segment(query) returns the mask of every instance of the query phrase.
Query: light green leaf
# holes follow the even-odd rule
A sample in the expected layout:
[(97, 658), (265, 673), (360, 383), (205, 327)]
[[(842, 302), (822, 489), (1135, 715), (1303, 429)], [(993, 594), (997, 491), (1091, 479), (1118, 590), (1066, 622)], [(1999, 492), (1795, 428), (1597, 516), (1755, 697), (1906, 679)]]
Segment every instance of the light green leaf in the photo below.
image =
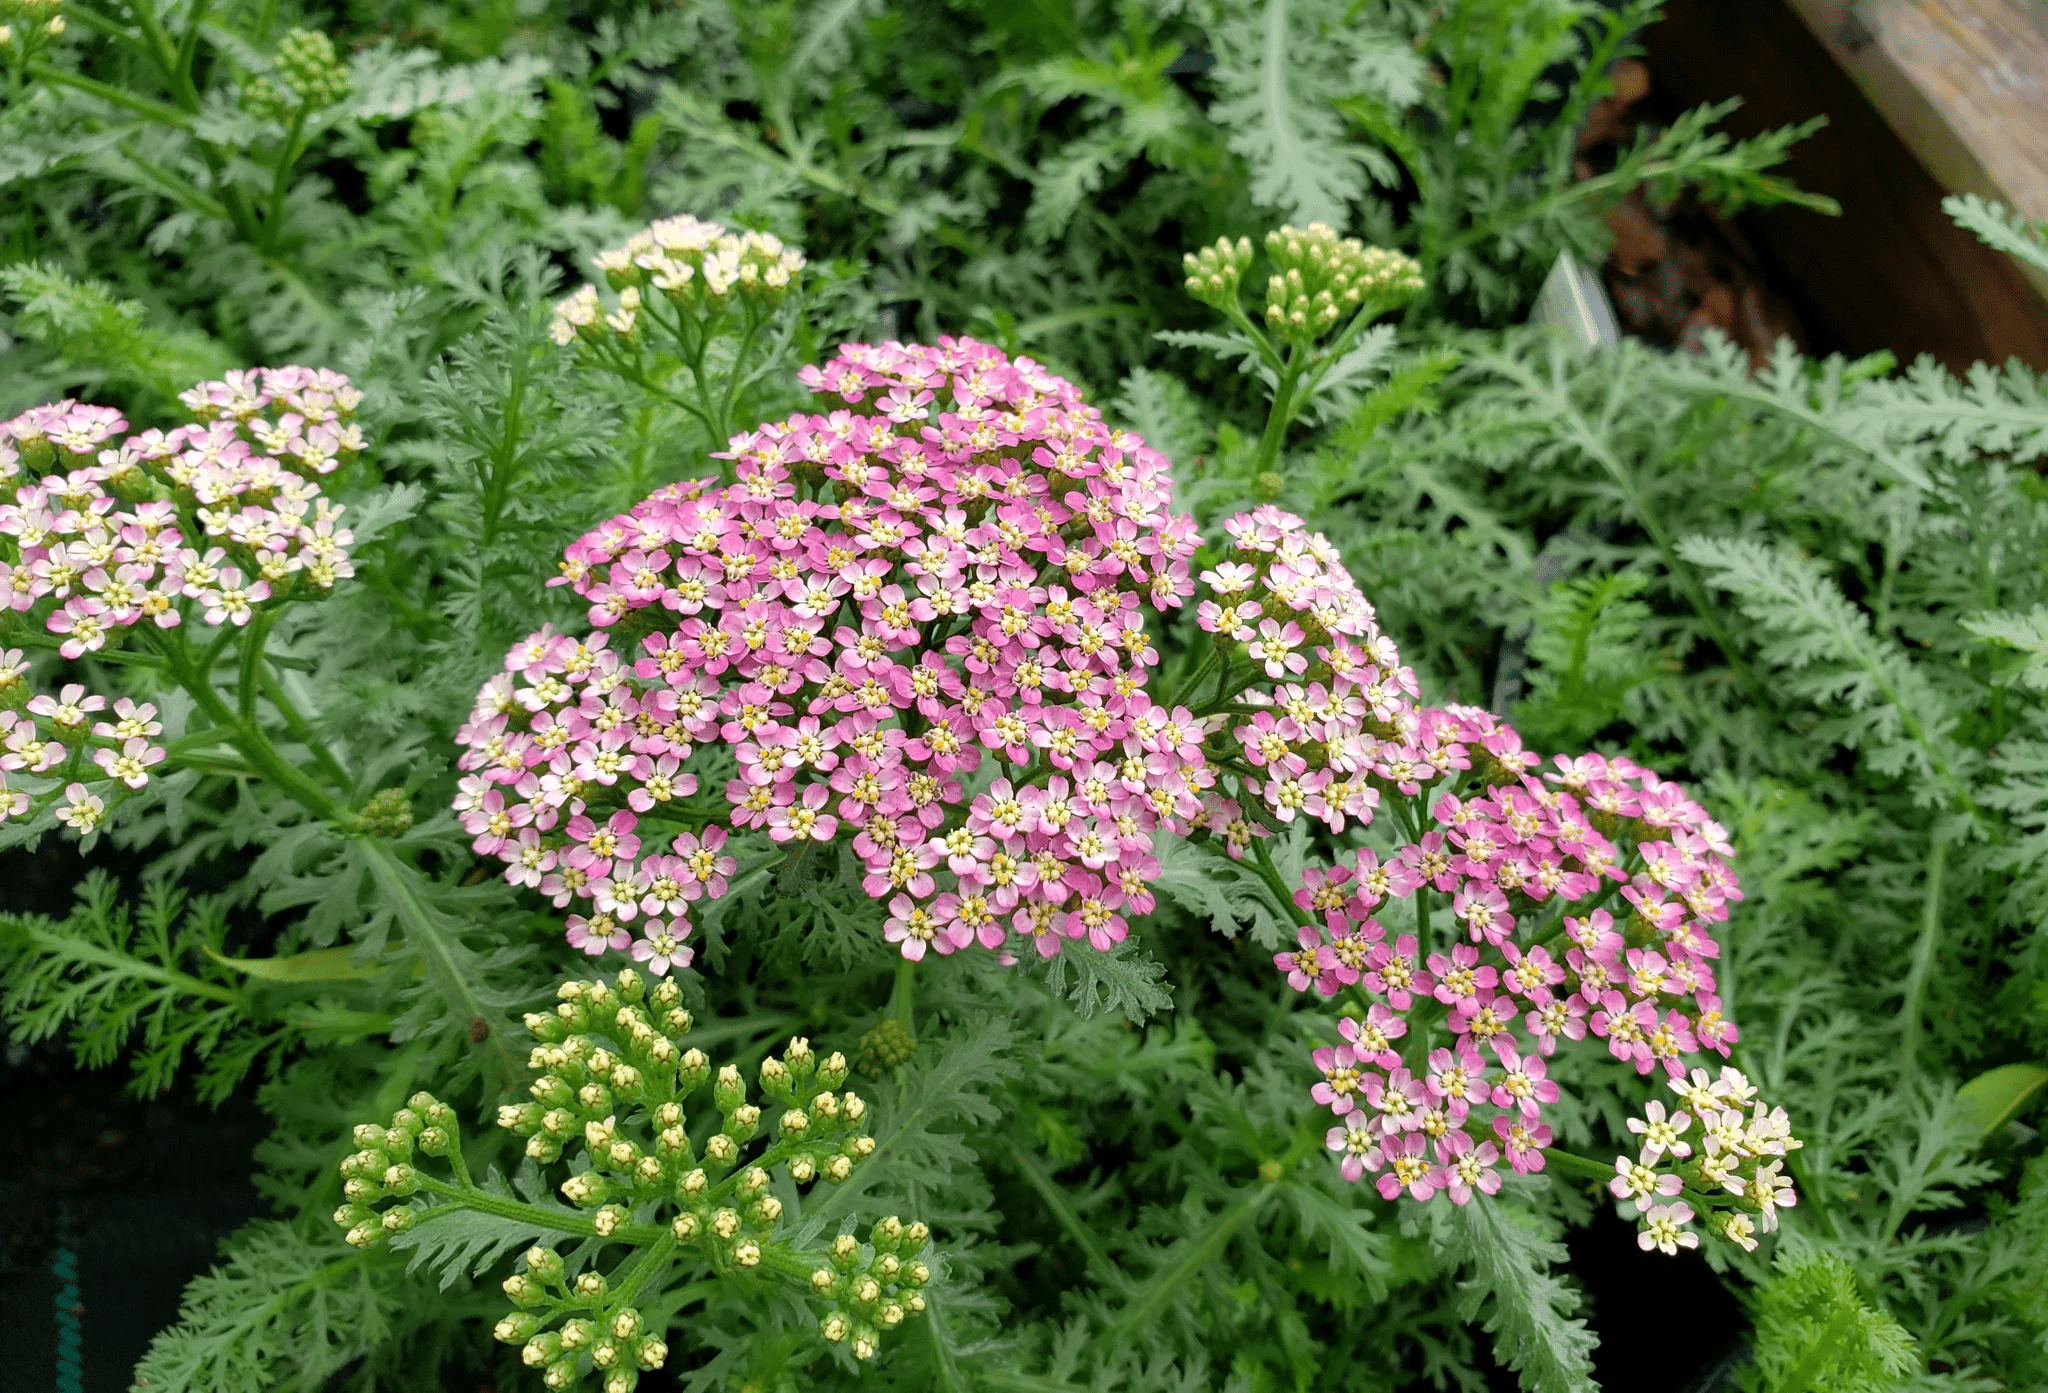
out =
[(2048, 1066), (2030, 1063), (2018, 1063), (1996, 1067), (1981, 1074), (1958, 1089), (1957, 1099), (1979, 1124), (1981, 1136), (1988, 1136), (2010, 1118), (2038, 1091), (2048, 1083)]
[(251, 977), (274, 982), (299, 983), (356, 980), (378, 975), (384, 969), (352, 964), (353, 948), (339, 947), (309, 951), (281, 958), (238, 959), (226, 957), (207, 946), (204, 952), (217, 963)]

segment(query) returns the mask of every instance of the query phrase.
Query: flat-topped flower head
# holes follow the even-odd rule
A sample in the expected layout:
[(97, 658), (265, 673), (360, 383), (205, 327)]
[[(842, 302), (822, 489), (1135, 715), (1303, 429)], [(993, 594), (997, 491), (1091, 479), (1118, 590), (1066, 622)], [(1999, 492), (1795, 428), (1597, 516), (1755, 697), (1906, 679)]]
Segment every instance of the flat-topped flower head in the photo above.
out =
[[(461, 768), (480, 782), (457, 805), (480, 853), (504, 858), (519, 882), (536, 859), (559, 858), (537, 884), (561, 906), (585, 900), (628, 922), (622, 882), (645, 894), (693, 832), (641, 844), (641, 819), (758, 830), (787, 851), (843, 841), (859, 860), (865, 892), (891, 906), (886, 931), (907, 958), (1024, 938), (1039, 955), (1077, 939), (1106, 952), (1151, 905), (1156, 831), (1190, 832), (1213, 780), (1200, 720), (1149, 695), (1156, 652), (1146, 618), (1187, 601), (1197, 537), (1191, 519), (1174, 516), (1168, 463), (1139, 438), (1110, 428), (1068, 381), (970, 339), (845, 346), (834, 360), (800, 374), (822, 408), (740, 434), (730, 442), (731, 484), (698, 481), (667, 487), (573, 543), (557, 580), (585, 600), (592, 633), (581, 639), (544, 630), (514, 648), (463, 726)], [(700, 796), (698, 752), (723, 745), (737, 765), (718, 802)], [(676, 932), (699, 896), (723, 894), (723, 881), (696, 876), (658, 910)], [(704, 240), (702, 224), (649, 232), (685, 248)], [(971, 795), (986, 760), (1004, 775)], [(631, 290), (642, 270), (608, 271)]]
[(0, 424), (0, 480), (13, 483), (11, 503), (0, 503), (0, 604), (40, 619), (67, 659), (102, 650), (136, 625), (173, 628), (188, 620), (213, 626), (245, 624), (265, 601), (320, 597), (353, 572), (346, 549), (353, 539), (317, 481), (351, 460), (365, 446), (360, 426), (351, 419), (362, 397), (345, 377), (325, 369), (253, 368), (179, 394), (194, 423), (129, 435), (127, 422), (111, 409), (67, 401), (33, 409)]

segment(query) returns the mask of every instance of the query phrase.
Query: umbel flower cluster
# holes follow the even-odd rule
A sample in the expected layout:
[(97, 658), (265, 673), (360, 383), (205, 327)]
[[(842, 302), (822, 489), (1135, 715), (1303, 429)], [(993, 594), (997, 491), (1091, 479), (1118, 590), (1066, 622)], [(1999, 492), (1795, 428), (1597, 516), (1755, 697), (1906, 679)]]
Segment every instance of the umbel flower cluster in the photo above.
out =
[(658, 221), (620, 246), (597, 254), (596, 265), (618, 297), (614, 308), (606, 310), (594, 285), (586, 284), (557, 304), (551, 331), (556, 342), (565, 346), (580, 340), (598, 352), (635, 352), (644, 319), (680, 316), (664, 327), (682, 329), (699, 316), (724, 309), (735, 295), (752, 311), (773, 311), (795, 284), (806, 263), (802, 254), (770, 234), (758, 232), (728, 233), (724, 226), (685, 215)]
[[(874, 1149), (863, 1098), (841, 1088), (849, 1069), (840, 1054), (820, 1059), (800, 1037), (759, 1066), (762, 1105), (751, 1101), (737, 1068), (713, 1066), (687, 1039), (692, 1023), (673, 980), (648, 981), (629, 968), (613, 979), (564, 983), (555, 1011), (526, 1017), (533, 1036), (531, 1101), (501, 1107), (499, 1125), (526, 1139), (526, 1155), (546, 1167), (574, 1157), (573, 1172), (558, 1188), (579, 1213), (514, 1200), (501, 1182), (478, 1187), (469, 1178), (452, 1110), (421, 1093), (384, 1128), (370, 1123), (355, 1129), (356, 1151), (341, 1162), (347, 1202), (334, 1216), (352, 1244), (368, 1247), (397, 1236), (402, 1245), (429, 1247), (435, 1224), (468, 1208), (525, 1220), (579, 1242), (568, 1256), (543, 1243), (503, 1285), (515, 1308), (495, 1329), (554, 1390), (570, 1388), (595, 1371), (607, 1393), (630, 1393), (642, 1372), (663, 1367), (667, 1345), (637, 1301), (657, 1295), (677, 1263), (777, 1280), (822, 1306), (818, 1332), (863, 1360), (874, 1357), (883, 1332), (924, 1311), (931, 1272), (927, 1226), (888, 1217), (873, 1224), (867, 1244), (847, 1230), (816, 1251), (784, 1235), (786, 1212), (803, 1185), (844, 1182)], [(454, 1176), (444, 1181), (419, 1167), (418, 1156), (445, 1158)], [(628, 1253), (601, 1271), (599, 1259), (619, 1248)]]
[[(77, 659), (141, 633), (157, 648), (182, 647), (183, 625), (238, 629), (276, 603), (323, 596), (351, 572), (341, 506), (324, 496), (317, 479), (334, 473), (363, 447), (360, 429), (350, 419), (361, 396), (343, 376), (323, 370), (290, 367), (233, 373), (180, 394), (192, 423), (130, 434), (127, 422), (113, 409), (67, 401), (35, 408), (0, 424), (0, 479), (13, 498), (0, 506), (0, 603), (54, 636), (63, 658)], [(161, 731), (154, 706), (87, 694), (81, 686), (29, 699), (23, 655), (0, 652), (0, 820), (26, 816), (64, 789), (57, 816), (80, 832), (90, 832), (105, 814), (105, 800), (89, 789), (95, 781), (139, 790), (165, 752), (150, 742)], [(23, 787), (9, 788), (9, 774), (29, 777)]]
[[(1292, 896), (1301, 921), (1297, 946), (1274, 959), (1294, 989), (1347, 998), (1341, 1042), (1315, 1051), (1315, 1099), (1338, 1117), (1327, 1138), (1349, 1180), (1375, 1172), (1381, 1194), (1427, 1200), (1442, 1190), (1457, 1204), (1500, 1187), (1499, 1166), (1541, 1171), (1553, 1136), (1543, 1110), (1560, 1096), (1545, 1062), (1561, 1041), (1593, 1037), (1638, 1071), (1680, 1080), (1699, 1052), (1727, 1053), (1738, 1032), (1720, 1009), (1711, 929), (1740, 895), (1726, 832), (1677, 786), (1624, 759), (1558, 757), (1546, 772), (1511, 727), (1477, 708), (1420, 708), (1392, 641), (1372, 630), (1370, 607), (1330, 584), (1314, 630), (1275, 612), (1274, 593), (1298, 598), (1304, 570), (1327, 577), (1324, 541), (1270, 508), (1229, 524), (1234, 559), (1201, 574), (1220, 599), (1200, 604), (1199, 622), (1217, 638), (1223, 673), (1248, 667), (1282, 682), (1239, 692), (1234, 755), (1211, 750), (1212, 763), (1274, 822), (1315, 816), (1333, 831), (1372, 819), (1389, 799), (1405, 840), (1388, 855), (1368, 846), (1337, 866), (1311, 867)], [(1792, 1202), (1790, 1186), (1749, 1163), (1782, 1152), (1790, 1131), (1782, 1114), (1758, 1110), (1748, 1142), (1716, 1144), (1708, 1188), (1745, 1212), (1728, 1236), (1773, 1226), (1773, 1209)], [(1622, 1165), (1633, 1196), (1677, 1194), (1677, 1178), (1648, 1173), (1653, 1157)], [(1216, 828), (1232, 855), (1242, 855), (1264, 828), (1252, 820)], [(1390, 934), (1381, 921), (1398, 908), (1411, 931)], [(1722, 1083), (1748, 1102), (1752, 1090), (1731, 1070)], [(1671, 1206), (1650, 1224), (1681, 1223)]]
[[(1421, 290), (1423, 283), (1419, 264), (1398, 251), (1366, 245), (1354, 238), (1340, 238), (1329, 225), (1314, 221), (1305, 228), (1282, 227), (1268, 234), (1264, 247), (1274, 268), (1266, 287), (1265, 321), (1268, 329), (1285, 342), (1308, 343), (1327, 333), (1366, 306), (1391, 305)], [(1246, 238), (1226, 239), (1184, 256), (1185, 288), (1197, 301), (1235, 314), (1239, 286), (1253, 259), (1252, 244)]]
[[(722, 894), (733, 871), (721, 825), (693, 826), (650, 845), (641, 826), (687, 820), (698, 747), (726, 745), (739, 766), (711, 819), (788, 845), (848, 842), (906, 957), (1020, 940), (1047, 956), (1075, 938), (1105, 951), (1126, 935), (1126, 915), (1150, 912), (1156, 829), (1189, 830), (1209, 780), (1193, 713), (1159, 706), (1146, 690), (1156, 656), (1144, 616), (1185, 602), (1197, 539), (1191, 518), (1173, 515), (1166, 461), (1136, 437), (1109, 429), (1069, 382), (968, 339), (933, 346), (852, 345), (802, 378), (830, 410), (770, 424), (732, 440), (733, 482), (673, 485), (571, 545), (559, 580), (588, 601), (591, 638), (540, 632), (515, 648), (462, 729), (460, 811), (479, 851), (509, 863), (508, 878), (589, 910), (569, 922), (572, 941), (592, 952), (629, 946), (656, 971), (687, 960), (690, 903)], [(997, 777), (968, 792), (984, 758), (997, 761)]]

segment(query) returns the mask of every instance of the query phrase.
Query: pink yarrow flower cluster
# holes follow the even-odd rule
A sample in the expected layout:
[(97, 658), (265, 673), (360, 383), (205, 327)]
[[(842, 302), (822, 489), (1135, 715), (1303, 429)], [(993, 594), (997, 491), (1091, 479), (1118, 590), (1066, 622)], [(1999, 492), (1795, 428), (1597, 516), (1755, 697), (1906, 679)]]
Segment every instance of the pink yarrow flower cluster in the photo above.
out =
[(18, 613), (40, 612), (46, 630), (63, 636), (62, 655), (72, 659), (103, 648), (122, 630), (145, 623), (171, 629), (190, 619), (212, 626), (246, 624), (259, 604), (288, 596), (323, 594), (352, 572), (346, 553), (351, 534), (339, 525), (341, 510), (314, 482), (362, 449), (361, 430), (348, 419), (361, 396), (337, 373), (289, 366), (235, 373), (180, 394), (195, 423), (129, 435), (127, 422), (112, 409), (66, 401), (33, 409), (0, 425), (0, 482), (13, 482), (13, 501), (0, 505), (0, 599)]
[[(361, 397), (343, 376), (322, 370), (291, 367), (233, 373), (180, 394), (192, 424), (131, 434), (118, 411), (69, 400), (36, 408), (0, 424), (0, 483), (8, 486), (12, 501), (0, 503), (0, 603), (62, 637), (59, 654), (72, 660), (120, 643), (130, 629), (173, 630), (186, 623), (241, 626), (264, 604), (323, 595), (352, 572), (345, 549), (352, 539), (314, 478), (332, 473), (363, 447), (360, 429), (349, 420)], [(30, 692), (27, 661), (12, 649), (0, 654), (0, 821), (22, 819), (44, 809), (82, 835), (95, 830), (115, 800), (146, 786), (165, 757), (155, 706), (66, 686), (54, 694)]]
[[(1252, 811), (1213, 794), (1206, 827), (1237, 857), (1269, 826), (1309, 817), (1336, 833), (1396, 806), (1411, 839), (1388, 854), (1365, 848), (1338, 866), (1309, 868), (1293, 897), (1302, 927), (1274, 963), (1294, 989), (1350, 998), (1340, 1042), (1314, 1051), (1314, 1099), (1337, 1115), (1326, 1139), (1349, 1180), (1375, 1173), (1381, 1194), (1427, 1200), (1442, 1190), (1457, 1204), (1500, 1186), (1500, 1169), (1541, 1171), (1552, 1136), (1543, 1111), (1560, 1096), (1546, 1064), (1560, 1041), (1593, 1037), (1640, 1072), (1679, 1078), (1700, 1052), (1727, 1054), (1737, 1035), (1717, 996), (1713, 928), (1741, 896), (1727, 835), (1680, 787), (1625, 759), (1559, 757), (1546, 772), (1511, 727), (1476, 707), (1421, 708), (1416, 684), (1327, 541), (1278, 509), (1266, 508), (1227, 523), (1232, 557), (1202, 573), (1198, 619), (1223, 654), (1216, 696), (1204, 707), (1213, 742), (1226, 724), (1235, 748), (1208, 747), (1212, 764)], [(1417, 898), (1399, 919), (1417, 930), (1390, 934), (1378, 917), (1389, 903)], [(1229, 674), (1250, 672), (1252, 685), (1232, 694)]]
[[(1542, 1111), (1560, 1095), (1544, 1064), (1561, 1040), (1596, 1039), (1639, 1072), (1678, 1078), (1700, 1051), (1727, 1054), (1738, 1032), (1722, 1012), (1713, 969), (1719, 950), (1710, 930), (1740, 895), (1724, 831), (1675, 786), (1624, 760), (1559, 757), (1541, 778), (1511, 730), (1482, 712), (1454, 708), (1421, 716), (1451, 732), (1453, 744), (1482, 752), (1472, 783), (1437, 797), (1429, 812), (1433, 828), (1389, 857), (1361, 849), (1348, 864), (1309, 872), (1295, 902), (1313, 921), (1276, 963), (1299, 989), (1351, 993), (1364, 1009), (1340, 1023), (1344, 1042), (1316, 1053), (1317, 1095), (1342, 1121), (1329, 1134), (1350, 1179), (1385, 1166), (1378, 1188), (1422, 1199), (1447, 1188), (1455, 1201), (1503, 1160), (1516, 1171), (1541, 1171), (1552, 1134)], [(1429, 895), (1442, 936), (1425, 944), (1414, 932), (1389, 935), (1376, 916), (1389, 901)], [(1438, 1043), (1422, 1061), (1401, 1046), (1404, 1035)], [(1612, 895), (1624, 917), (1599, 906), (1574, 916), (1566, 909)]]
[[(507, 878), (588, 910), (570, 920), (571, 939), (594, 954), (660, 933), (669, 947), (689, 931), (689, 904), (724, 892), (724, 827), (755, 829), (789, 847), (847, 841), (904, 957), (1026, 942), (1047, 957), (1073, 939), (1107, 951), (1152, 904), (1155, 832), (1190, 830), (1214, 777), (1203, 752), (1204, 727), (1187, 709), (1164, 709), (1146, 691), (1156, 656), (1145, 616), (1185, 602), (1197, 537), (1192, 519), (1173, 514), (1167, 462), (1135, 436), (1110, 429), (1069, 382), (972, 340), (944, 338), (937, 346), (846, 344), (832, 362), (801, 374), (824, 408), (734, 437), (734, 483), (670, 486), (571, 545), (559, 580), (589, 602), (590, 638), (540, 632), (514, 650), (463, 728), (461, 814), (479, 852), (508, 862)], [(692, 757), (702, 745), (727, 746), (739, 766), (709, 817), (696, 803)], [(648, 819), (698, 823), (662, 845), (641, 835)], [(997, 762), (999, 776), (968, 792), (984, 758)], [(644, 956), (687, 963), (687, 949)]]

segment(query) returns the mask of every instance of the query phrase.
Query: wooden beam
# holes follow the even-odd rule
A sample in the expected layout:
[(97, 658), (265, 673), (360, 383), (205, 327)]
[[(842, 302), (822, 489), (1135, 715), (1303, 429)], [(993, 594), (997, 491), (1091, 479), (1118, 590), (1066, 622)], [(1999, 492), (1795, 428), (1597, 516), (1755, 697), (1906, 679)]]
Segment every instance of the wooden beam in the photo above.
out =
[[(1821, 44), (1870, 99), (1903, 142), (1946, 189), (1994, 198), (2039, 221), (2048, 215), (2048, 4), (1985, 0), (1787, 0)], [(2043, 298), (2048, 298), (2048, 278), (2022, 267)]]
[[(2013, 0), (1762, 0), (1669, 0), (1665, 19), (1643, 33), (1655, 88), (1679, 108), (1740, 95), (1744, 104), (1724, 125), (1738, 137), (1824, 114), (1829, 126), (1795, 148), (1785, 171), (1799, 185), (1838, 199), (1843, 215), (1836, 220), (1794, 209), (1751, 210), (1738, 220), (1779, 290), (1791, 298), (1817, 349), (1857, 353), (1887, 347), (1905, 361), (1927, 351), (1952, 369), (2015, 357), (2048, 371), (2048, 299), (2011, 261), (1953, 225), (1939, 207), (1944, 192), (1979, 192), (2036, 217), (2048, 217), (2048, 36)], [(1998, 10), (1997, 23), (1956, 11)]]

